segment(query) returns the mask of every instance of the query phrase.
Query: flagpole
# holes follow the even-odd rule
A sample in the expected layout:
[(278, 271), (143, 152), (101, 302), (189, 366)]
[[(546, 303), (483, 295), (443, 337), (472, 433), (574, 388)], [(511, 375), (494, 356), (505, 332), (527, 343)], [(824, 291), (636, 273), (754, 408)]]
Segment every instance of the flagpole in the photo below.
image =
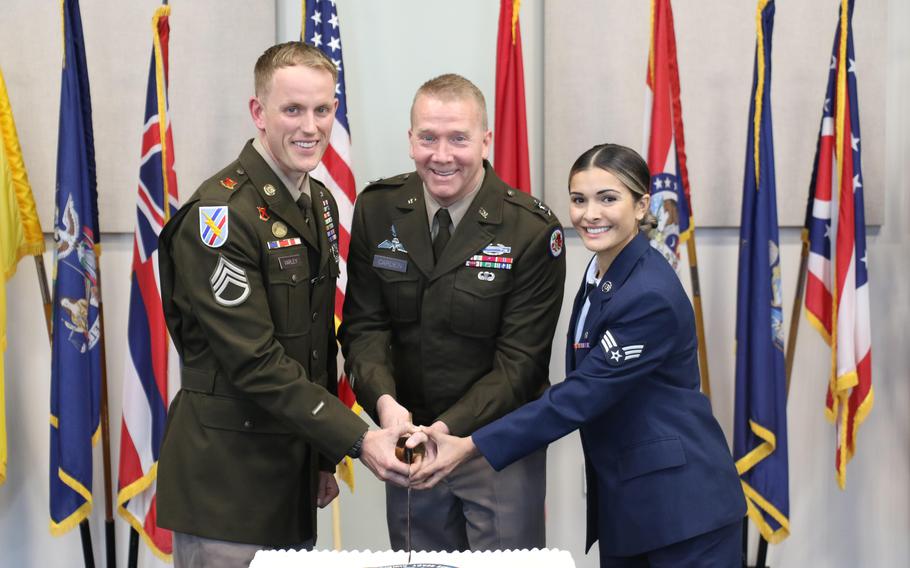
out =
[(333, 549), (337, 551), (342, 550), (340, 511), (340, 494), (332, 502), (332, 516), (333, 538)]
[(111, 465), (108, 392), (107, 386), (106, 339), (104, 324), (101, 276), (100, 249), (97, 264), (97, 277), (99, 305), (98, 304), (100, 333), (101, 391), (100, 414), (102, 441), (104, 490), (105, 512), (106, 560), (108, 568), (116, 568), (116, 553), (114, 523), (113, 519)]
[(43, 260), (43, 255), (34, 255), (37, 276), (39, 283), (39, 289), (41, 294), (45, 319), (47, 335), (52, 348), (52, 303), (50, 290), (48, 285), (46, 271)]
[(698, 353), (700, 366), (702, 391), (711, 403), (711, 390), (709, 373), (704, 320), (701, 298), (699, 277), (695, 241), (695, 231), (693, 230), (687, 242), (687, 254), (690, 267), (690, 275), (692, 287), (693, 305), (696, 318), (696, 328), (698, 344)]
[(791, 321), (785, 358), (786, 391), (789, 396), (792, 369), (795, 357), (795, 353), (801, 310), (801, 306), (803, 302), (808, 268), (808, 262), (809, 246), (808, 235), (802, 241), (800, 260), (797, 279), (797, 285), (791, 315)]

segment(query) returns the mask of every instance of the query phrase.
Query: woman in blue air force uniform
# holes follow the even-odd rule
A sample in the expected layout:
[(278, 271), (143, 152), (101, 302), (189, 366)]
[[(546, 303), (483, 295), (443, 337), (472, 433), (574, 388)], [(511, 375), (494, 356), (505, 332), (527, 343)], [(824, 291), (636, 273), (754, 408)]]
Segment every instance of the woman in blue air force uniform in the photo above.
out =
[(586, 247), (594, 253), (574, 302), (567, 347), (567, 380), (548, 389), (543, 396), (479, 430), (467, 439), (429, 433), (414, 435), (410, 446), (430, 437), (428, 457), (412, 469), (412, 488), (429, 487), (441, 480), (457, 464), (479, 451), (497, 470), (579, 428), (586, 461), (588, 508), (587, 549), (599, 539), (601, 566), (733, 567), (741, 565), (741, 522), (746, 510), (743, 492), (723, 434), (700, 387), (693, 309), (672, 267), (651, 246), (638, 225), (649, 222), (649, 168), (637, 153), (620, 145), (606, 144), (588, 149), (573, 165), (569, 178), (571, 220)]

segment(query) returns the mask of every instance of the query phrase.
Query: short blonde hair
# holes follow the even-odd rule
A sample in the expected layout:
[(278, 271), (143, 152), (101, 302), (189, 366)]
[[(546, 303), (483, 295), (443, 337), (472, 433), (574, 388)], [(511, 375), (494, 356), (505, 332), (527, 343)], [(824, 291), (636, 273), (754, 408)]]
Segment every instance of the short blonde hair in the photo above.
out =
[(450, 73), (438, 76), (427, 81), (417, 90), (412, 103), (410, 116), (412, 125), (414, 120), (414, 107), (417, 100), (421, 95), (430, 96), (445, 101), (472, 99), (477, 103), (481, 116), (482, 127), (483, 131), (488, 131), (488, 123), (485, 99), (479, 88), (466, 78), (457, 74)]
[(267, 49), (257, 60), (254, 70), (255, 92), (256, 96), (262, 96), (267, 92), (274, 73), (281, 68), (295, 66), (303, 66), (318, 70), (323, 70), (331, 74), (334, 82), (338, 81), (338, 70), (333, 62), (317, 48), (299, 41), (292, 41), (275, 45)]

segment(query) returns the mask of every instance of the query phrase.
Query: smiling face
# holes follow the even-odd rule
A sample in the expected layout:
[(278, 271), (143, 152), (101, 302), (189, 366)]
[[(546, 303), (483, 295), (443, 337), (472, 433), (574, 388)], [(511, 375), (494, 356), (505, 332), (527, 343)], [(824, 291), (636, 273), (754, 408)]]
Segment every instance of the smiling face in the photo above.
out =
[(414, 160), (416, 169), (428, 191), (441, 206), (449, 206), (471, 192), (481, 181), (483, 174), (483, 161), (488, 155), (492, 132), (484, 129), (481, 109), (477, 102), (468, 97), (442, 98), (427, 94), (419, 94), (414, 102), (409, 133), (410, 157)]
[(331, 74), (326, 70), (299, 65), (294, 65), (276, 69), (267, 89), (250, 100), (250, 111), (256, 126), (260, 131), (260, 139), (269, 153), (287, 177), (294, 180), (315, 168), (319, 163), (328, 145), (338, 102), (335, 96), (335, 83)]
[(650, 197), (646, 195), (641, 196), (632, 192), (611, 172), (597, 167), (592, 167), (577, 172), (571, 177), (569, 185), (570, 199), (570, 219), (586, 247), (597, 255), (599, 272), (602, 275), (622, 249), (637, 235), (640, 223), (648, 210)]

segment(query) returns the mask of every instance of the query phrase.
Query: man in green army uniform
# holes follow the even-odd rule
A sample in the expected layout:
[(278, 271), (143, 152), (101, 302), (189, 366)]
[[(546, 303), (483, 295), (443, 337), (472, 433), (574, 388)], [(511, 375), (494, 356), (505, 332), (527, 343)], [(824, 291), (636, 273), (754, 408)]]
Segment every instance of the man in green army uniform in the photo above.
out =
[[(565, 271), (562, 226), (545, 205), (501, 181), (486, 160), (491, 140), (483, 94), (468, 79), (450, 74), (431, 79), (418, 90), (411, 109), (410, 150), (417, 171), (372, 183), (357, 199), (353, 221), (341, 339), (348, 373), (359, 402), (383, 428), (411, 421), (461, 437), (537, 397), (547, 388), (551, 344), (562, 301)], [(545, 546), (544, 508), (546, 459), (545, 449), (497, 473), (481, 458), (468, 461), (434, 489), (412, 493), (409, 504), (406, 490), (387, 483), (387, 518), (392, 547), (418, 550), (513, 549)]]
[(162, 231), (159, 264), (167, 324), (182, 361), (182, 387), (170, 407), (158, 468), (158, 524), (174, 531), (174, 559), (177, 567), (247, 566), (258, 548), (302, 548), (312, 546), (316, 535), (315, 506), (324, 506), (339, 494), (333, 471), (345, 454), (362, 459), (382, 480), (407, 485), (407, 467), (394, 458), (394, 444), (406, 428), (367, 432), (367, 425), (336, 397), (335, 281), (338, 275), (337, 208), (329, 190), (306, 174), (317, 166), (327, 146), (335, 114), (336, 67), (316, 49), (297, 41), (271, 47), (258, 59), (255, 70), (256, 93), (249, 107), (260, 136), (245, 145), (238, 159), (201, 185)]

